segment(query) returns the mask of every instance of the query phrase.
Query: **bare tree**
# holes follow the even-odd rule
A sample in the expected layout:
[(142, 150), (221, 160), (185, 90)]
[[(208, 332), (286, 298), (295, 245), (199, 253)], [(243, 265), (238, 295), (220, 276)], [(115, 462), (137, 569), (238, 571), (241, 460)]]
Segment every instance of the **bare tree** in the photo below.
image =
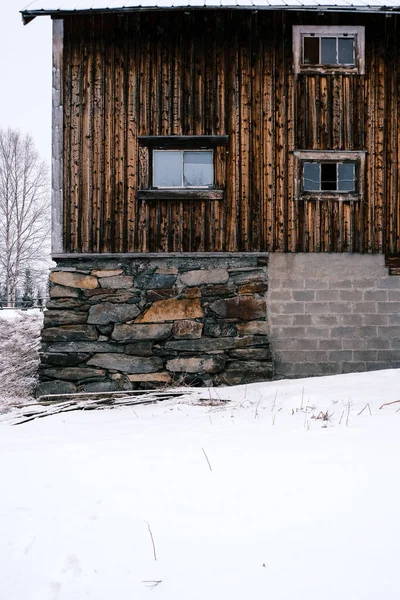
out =
[(23, 136), (17, 131), (10, 129), (4, 130), (0, 129), (0, 280), (5, 286), (7, 306), (14, 306), (18, 282), (27, 267), (34, 268), (46, 262), (50, 228), (49, 181), (48, 167), (39, 157), (30, 135)]

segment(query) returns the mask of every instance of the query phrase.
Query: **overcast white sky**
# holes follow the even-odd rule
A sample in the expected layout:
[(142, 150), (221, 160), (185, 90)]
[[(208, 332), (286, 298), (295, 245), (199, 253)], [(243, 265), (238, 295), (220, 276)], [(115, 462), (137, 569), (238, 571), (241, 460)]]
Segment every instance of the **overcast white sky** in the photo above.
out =
[(8, 128), (19, 129), (22, 133), (30, 132), (40, 155), (50, 164), (51, 155), (51, 17), (41, 17), (34, 19), (28, 26), (23, 26), (19, 11), (27, 6), (30, 0), (0, 0), (0, 71), (1, 75), (0, 110), (0, 128)]

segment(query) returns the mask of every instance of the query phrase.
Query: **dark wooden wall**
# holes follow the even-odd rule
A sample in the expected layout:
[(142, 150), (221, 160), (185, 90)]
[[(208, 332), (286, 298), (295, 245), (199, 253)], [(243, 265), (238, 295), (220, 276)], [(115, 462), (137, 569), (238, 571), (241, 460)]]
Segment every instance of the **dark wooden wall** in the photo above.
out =
[[(400, 252), (399, 186), (400, 166), (398, 121), (400, 112), (400, 59), (397, 18), (372, 15), (323, 15), (289, 12), (210, 11), (135, 13), (64, 19), (64, 252), (299, 251)], [(148, 164), (146, 150), (138, 147), (138, 135), (229, 135), (229, 146), (217, 153), (216, 186), (225, 188), (224, 200), (137, 200), (137, 188), (145, 186)], [(366, 25), (366, 75), (294, 75), (292, 67), (292, 24)], [(293, 149), (322, 149), (366, 150), (365, 197), (360, 201), (298, 201), (294, 196), (295, 159)]]

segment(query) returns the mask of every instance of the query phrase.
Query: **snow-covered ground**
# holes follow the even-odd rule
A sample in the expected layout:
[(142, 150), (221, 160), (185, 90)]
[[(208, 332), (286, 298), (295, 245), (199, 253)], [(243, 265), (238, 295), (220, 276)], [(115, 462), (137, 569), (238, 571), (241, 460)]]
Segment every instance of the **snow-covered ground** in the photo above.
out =
[(400, 484), (399, 475), (400, 449), (400, 402), (378, 410), (383, 403), (400, 400), (400, 371), (393, 371), (278, 382), (211, 390), (197, 390), (191, 398), (113, 410), (66, 413), (15, 426), (15, 411), (2, 416), (0, 427), (0, 598), (8, 600), (81, 600), (85, 599), (240, 600), (338, 600), (398, 600), (400, 596)]

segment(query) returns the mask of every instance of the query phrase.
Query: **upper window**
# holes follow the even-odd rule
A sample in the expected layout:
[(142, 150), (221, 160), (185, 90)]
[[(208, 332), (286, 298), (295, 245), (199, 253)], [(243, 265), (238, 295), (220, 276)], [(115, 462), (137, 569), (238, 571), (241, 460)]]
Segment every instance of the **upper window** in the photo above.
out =
[(309, 162), (303, 161), (303, 174), (302, 188), (303, 192), (347, 192), (351, 193), (356, 191), (356, 161), (340, 162), (331, 161), (327, 162)]
[(296, 73), (307, 72), (319, 72), (323, 73), (346, 72), (364, 74), (364, 27), (308, 26), (293, 26), (293, 35), (294, 68)]
[(153, 188), (212, 188), (214, 184), (213, 154), (213, 150), (153, 150)]

